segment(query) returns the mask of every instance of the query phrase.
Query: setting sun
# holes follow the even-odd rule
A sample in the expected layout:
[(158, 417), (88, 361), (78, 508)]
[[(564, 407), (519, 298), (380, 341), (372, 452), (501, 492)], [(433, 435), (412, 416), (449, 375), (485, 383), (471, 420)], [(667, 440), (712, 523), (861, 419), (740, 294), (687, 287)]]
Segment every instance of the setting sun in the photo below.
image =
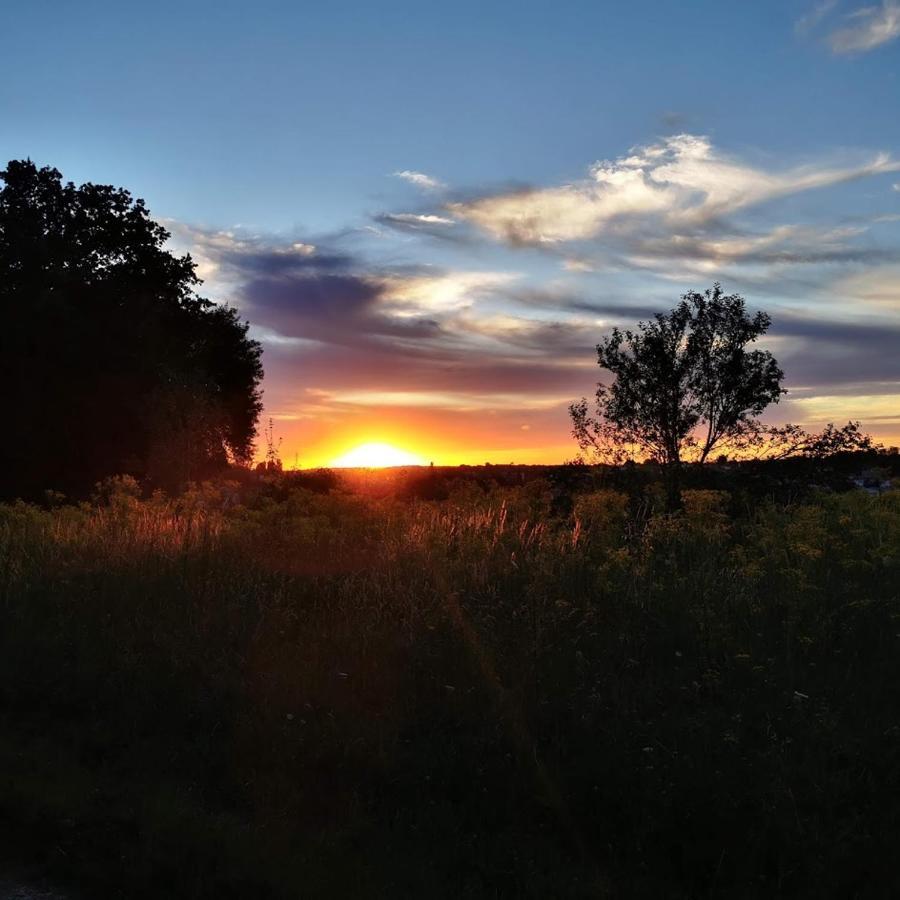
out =
[(386, 443), (370, 442), (358, 446), (346, 452), (333, 460), (330, 465), (334, 467), (349, 468), (379, 468), (395, 466), (423, 465), (425, 461), (419, 456)]

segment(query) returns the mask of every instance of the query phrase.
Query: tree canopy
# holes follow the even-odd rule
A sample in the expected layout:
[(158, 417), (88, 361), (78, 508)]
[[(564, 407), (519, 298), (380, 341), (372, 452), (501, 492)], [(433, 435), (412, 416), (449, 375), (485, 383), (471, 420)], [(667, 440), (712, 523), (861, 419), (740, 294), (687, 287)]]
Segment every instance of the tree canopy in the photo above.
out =
[(597, 345), (598, 364), (615, 376), (611, 384), (599, 384), (593, 411), (585, 398), (570, 405), (574, 436), (581, 448), (602, 462), (619, 463), (634, 457), (652, 458), (664, 467), (670, 508), (679, 506), (679, 468), (684, 461), (705, 462), (723, 450), (736, 457), (781, 459), (790, 456), (819, 457), (842, 451), (872, 449), (873, 441), (852, 422), (839, 428), (830, 423), (820, 434), (812, 434), (797, 425), (764, 426), (758, 416), (786, 392), (781, 386), (783, 374), (771, 352), (747, 348), (767, 331), (772, 320), (764, 311), (749, 315), (742, 296), (725, 294), (718, 283), (704, 293), (688, 292), (673, 310), (638, 323), (636, 331), (615, 329)]
[(672, 311), (638, 324), (636, 331), (615, 329), (597, 345), (598, 363), (615, 377), (611, 385), (599, 385), (596, 394), (596, 412), (592, 415), (585, 399), (570, 406), (575, 436), (582, 449), (593, 449), (612, 461), (619, 461), (630, 452), (653, 458), (670, 469), (677, 466), (688, 456), (702, 462), (724, 446), (737, 446), (759, 432), (758, 415), (785, 392), (781, 387), (782, 373), (770, 351), (746, 349), (770, 327), (770, 317), (762, 311), (750, 316), (743, 298), (736, 294), (726, 295), (718, 283), (704, 293), (688, 292)]
[(151, 219), (143, 201), (123, 189), (105, 185), (64, 183), (59, 171), (27, 161), (11, 161), (0, 175), (0, 308), (4, 314), (0, 343), (0, 374), (8, 432), (0, 447), (0, 495), (25, 496), (47, 489), (81, 493), (107, 474), (127, 473), (165, 487), (205, 475), (231, 460), (249, 460), (261, 405), (261, 349), (233, 308), (217, 305), (197, 295), (198, 278), (190, 256), (176, 256), (165, 248), (170, 233)]

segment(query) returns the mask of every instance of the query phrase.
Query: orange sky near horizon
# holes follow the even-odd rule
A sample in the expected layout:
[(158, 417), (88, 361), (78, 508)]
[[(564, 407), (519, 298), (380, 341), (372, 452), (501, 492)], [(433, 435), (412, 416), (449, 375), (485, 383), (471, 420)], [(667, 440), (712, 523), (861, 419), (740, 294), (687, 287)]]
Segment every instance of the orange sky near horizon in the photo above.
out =
[[(552, 464), (565, 462), (577, 456), (577, 447), (563, 426), (559, 442), (548, 443), (546, 432), (532, 437), (530, 428), (515, 427), (506, 432), (491, 423), (460, 423), (458, 413), (441, 422), (441, 417), (427, 412), (403, 410), (392, 414), (369, 413), (344, 421), (326, 423), (309, 419), (289, 419), (273, 417), (275, 440), (281, 439), (279, 451), (285, 469), (330, 467), (340, 457), (361, 445), (373, 443), (386, 444), (421, 458), (424, 464), (432, 463), (443, 466), (512, 463), (527, 464)], [(258, 442), (257, 457), (264, 458), (266, 447), (264, 441)]]
[[(467, 413), (413, 409), (371, 409), (332, 419), (296, 418), (273, 416), (275, 441), (280, 441), (279, 454), (286, 469), (331, 467), (343, 455), (364, 444), (385, 444), (421, 458), (422, 462), (443, 466), (494, 464), (562, 464), (574, 458), (579, 451), (570, 434), (567, 410), (561, 407), (536, 415), (532, 424), (501, 412)], [(900, 433), (894, 425), (877, 421), (862, 426), (872, 437), (886, 446), (900, 446)], [(257, 458), (265, 458), (266, 443), (261, 437), (257, 447)], [(825, 423), (806, 419), (806, 427), (817, 428)], [(831, 416), (837, 424), (843, 424), (851, 416)]]

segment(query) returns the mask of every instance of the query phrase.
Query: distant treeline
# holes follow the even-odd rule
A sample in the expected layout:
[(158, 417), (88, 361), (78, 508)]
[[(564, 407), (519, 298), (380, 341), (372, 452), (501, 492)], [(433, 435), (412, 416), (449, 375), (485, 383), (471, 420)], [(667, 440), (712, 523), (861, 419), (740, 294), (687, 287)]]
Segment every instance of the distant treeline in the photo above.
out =
[[(662, 483), (661, 467), (652, 461), (640, 464), (606, 465), (535, 465), (495, 464), (367, 469), (317, 469), (280, 472), (261, 476), (233, 471), (233, 476), (249, 484), (260, 485), (274, 497), (284, 496), (296, 486), (322, 494), (334, 490), (346, 490), (371, 496), (441, 501), (470, 486), (486, 492), (495, 487), (509, 487), (542, 481), (560, 498), (560, 509), (566, 509), (566, 496), (604, 488), (644, 494)], [(838, 453), (824, 459), (798, 458), (684, 465), (684, 488), (721, 490), (759, 500), (767, 498), (784, 502), (804, 498), (812, 491), (878, 490), (900, 475), (900, 454), (895, 447), (888, 449)]]

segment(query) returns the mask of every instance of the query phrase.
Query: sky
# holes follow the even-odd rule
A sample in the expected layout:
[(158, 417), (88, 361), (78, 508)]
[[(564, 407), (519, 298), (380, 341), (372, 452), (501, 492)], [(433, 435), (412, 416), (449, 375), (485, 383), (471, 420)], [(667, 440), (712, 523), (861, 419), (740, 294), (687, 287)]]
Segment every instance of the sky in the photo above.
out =
[(772, 329), (761, 345), (776, 353), (789, 393), (766, 419), (814, 426), (855, 419), (886, 444), (900, 441), (900, 0), (779, 0), (752, 2), (389, 2), (48, 2), (33, 0), (6, 10), (0, 70), (0, 160), (29, 157), (75, 181), (119, 184), (131, 190), (171, 232), (172, 249), (193, 254), (208, 298), (237, 306), (264, 347), (264, 402), (286, 465), (322, 466), (362, 443), (388, 443), (435, 464), (563, 461), (576, 456), (566, 409), (571, 401), (592, 394), (600, 376), (594, 347), (605, 332), (672, 307), (683, 293), (721, 283), (773, 317)]

